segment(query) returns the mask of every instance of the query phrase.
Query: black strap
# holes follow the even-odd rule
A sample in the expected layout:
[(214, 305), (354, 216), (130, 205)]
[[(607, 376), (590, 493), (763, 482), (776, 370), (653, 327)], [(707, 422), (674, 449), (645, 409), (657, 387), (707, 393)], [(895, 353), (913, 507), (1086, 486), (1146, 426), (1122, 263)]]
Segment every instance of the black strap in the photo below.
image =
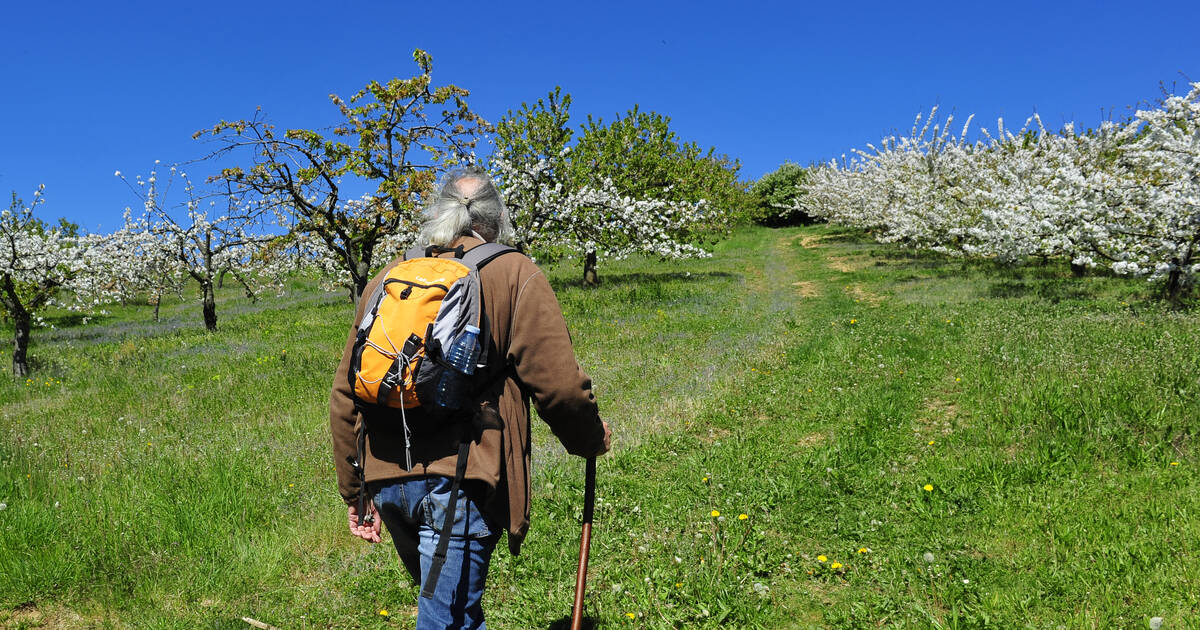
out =
[(430, 245), (425, 248), (425, 257), (433, 257), (439, 254), (452, 252), (455, 254), (455, 258), (462, 259), (465, 254), (465, 248), (461, 245), (454, 248), (450, 248), (434, 245)]
[(465, 475), (469, 450), (469, 441), (463, 439), (459, 445), (456, 471), (450, 488), (450, 498), (440, 536), (423, 589), (420, 596), (431, 600), (435, 591), (442, 567), (446, 561), (451, 532), (454, 520), (461, 483)]
[(357, 458), (348, 455), (347, 459), (351, 465), (357, 477), (359, 484), (359, 488), (357, 504), (358, 516), (358, 526), (363, 526), (365, 517), (365, 503), (367, 492), (365, 480), (364, 458), (365, 444), (365, 427), (366, 421), (365, 416), (360, 416), (360, 424), (356, 436)]

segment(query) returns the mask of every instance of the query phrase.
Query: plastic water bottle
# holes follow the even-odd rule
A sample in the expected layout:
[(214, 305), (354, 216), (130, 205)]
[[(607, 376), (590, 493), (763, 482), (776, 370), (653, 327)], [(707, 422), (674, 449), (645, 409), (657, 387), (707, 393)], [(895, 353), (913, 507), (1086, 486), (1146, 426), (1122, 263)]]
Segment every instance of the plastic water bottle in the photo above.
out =
[(481, 329), (467, 324), (462, 334), (451, 344), (450, 350), (445, 354), (446, 361), (455, 369), (451, 370), (445, 370), (439, 380), (436, 392), (436, 405), (446, 409), (459, 409), (462, 405), (463, 390), (466, 380), (463, 376), (473, 374), (476, 368), (476, 361), (479, 353), (478, 336)]

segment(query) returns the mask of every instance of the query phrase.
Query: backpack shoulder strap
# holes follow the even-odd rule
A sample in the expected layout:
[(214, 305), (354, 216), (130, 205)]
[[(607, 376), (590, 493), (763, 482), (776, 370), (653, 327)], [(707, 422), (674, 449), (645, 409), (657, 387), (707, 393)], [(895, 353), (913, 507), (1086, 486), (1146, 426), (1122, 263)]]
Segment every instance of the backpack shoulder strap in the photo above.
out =
[(504, 254), (519, 251), (509, 246), (500, 243), (488, 242), (477, 246), (467, 251), (463, 257), (463, 262), (473, 265), (477, 269), (481, 269), (493, 260)]

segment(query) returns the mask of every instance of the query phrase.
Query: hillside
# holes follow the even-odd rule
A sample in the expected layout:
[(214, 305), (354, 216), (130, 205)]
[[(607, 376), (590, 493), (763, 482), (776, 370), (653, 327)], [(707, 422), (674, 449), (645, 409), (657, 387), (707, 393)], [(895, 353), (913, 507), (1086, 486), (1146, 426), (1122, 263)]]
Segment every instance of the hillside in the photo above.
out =
[[(879, 245), (846, 230), (742, 228), (715, 249), (714, 258), (691, 262), (626, 261), (600, 265), (601, 287), (580, 287), (576, 266), (549, 269), (584, 365), (614, 431), (615, 452), (602, 458), (587, 610), (607, 627), (864, 628), (1144, 627), (1151, 617), (1164, 617), (1167, 628), (1195, 627), (1200, 614), (1200, 486), (1193, 438), (1200, 428), (1200, 315), (1168, 309), (1151, 298), (1149, 285), (1099, 275), (1076, 279), (1056, 264), (1011, 268), (950, 260)], [(13, 628), (244, 628), (243, 615), (286, 629), (409, 627), (416, 597), (389, 544), (369, 547), (348, 535), (333, 476), (326, 415), (329, 382), (349, 326), (350, 303), (296, 278), (285, 294), (251, 303), (231, 288), (220, 295), (218, 333), (205, 333), (195, 299), (165, 303), (158, 323), (147, 306), (122, 306), (86, 325), (68, 315), (33, 333), (33, 378), (0, 380), (0, 623)], [(546, 628), (570, 612), (582, 495), (582, 460), (567, 457), (542, 425), (535, 427), (534, 526), (520, 557), (494, 556), (485, 608), (494, 629)]]

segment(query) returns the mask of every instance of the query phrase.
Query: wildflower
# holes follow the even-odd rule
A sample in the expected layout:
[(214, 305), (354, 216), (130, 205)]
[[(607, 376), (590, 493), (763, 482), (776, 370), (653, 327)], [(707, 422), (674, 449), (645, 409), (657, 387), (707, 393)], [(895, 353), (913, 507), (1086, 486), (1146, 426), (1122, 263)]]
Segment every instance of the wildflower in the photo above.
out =
[(827, 561), (827, 557), (824, 555), (818, 555), (817, 559), (819, 563), (824, 563)]
[(631, 620), (636, 618), (636, 614), (632, 612), (627, 612), (626, 615), (627, 618), (631, 619)]
[(680, 588), (684, 585), (680, 582), (678, 582), (673, 585), (677, 588)]
[(705, 484), (709, 483), (710, 479), (708, 476), (706, 476), (702, 478), (702, 483), (706, 483)]
[(852, 324), (856, 324), (857, 322), (857, 320), (855, 319), (851, 319), (849, 323)]
[(381, 609), (378, 614), (382, 616), (388, 616), (389, 614), (388, 610), (386, 609)]
[(834, 562), (829, 566), (834, 570), (842, 568), (842, 564), (838, 562)]
[(961, 382), (961, 378), (957, 377), (955, 378), (955, 382)]
[(929, 446), (931, 446), (935, 444), (935, 442), (934, 440), (930, 440), (928, 443)]
[(934, 487), (930, 484), (925, 484), (922, 489), (926, 491), (927, 492), (932, 492)]
[(924, 561), (928, 563), (933, 563), (935, 559), (935, 555), (930, 552), (924, 552), (923, 557)]
[(1172, 466), (1176, 466), (1180, 465), (1178, 461), (1173, 461), (1168, 465)]
[(870, 552), (870, 548), (862, 547), (858, 549), (858, 553), (861, 554), (865, 554)]
[(288, 487), (290, 488), (294, 487), (294, 483), (289, 483)]
[(738, 520), (746, 520), (748, 519), (748, 515), (744, 513), (740, 514), (739, 513)]
[(6, 509), (8, 504), (0, 502), (0, 511), (2, 511)]
[(719, 511), (715, 509), (711, 511), (711, 516), (715, 518), (720, 516), (720, 512)]

